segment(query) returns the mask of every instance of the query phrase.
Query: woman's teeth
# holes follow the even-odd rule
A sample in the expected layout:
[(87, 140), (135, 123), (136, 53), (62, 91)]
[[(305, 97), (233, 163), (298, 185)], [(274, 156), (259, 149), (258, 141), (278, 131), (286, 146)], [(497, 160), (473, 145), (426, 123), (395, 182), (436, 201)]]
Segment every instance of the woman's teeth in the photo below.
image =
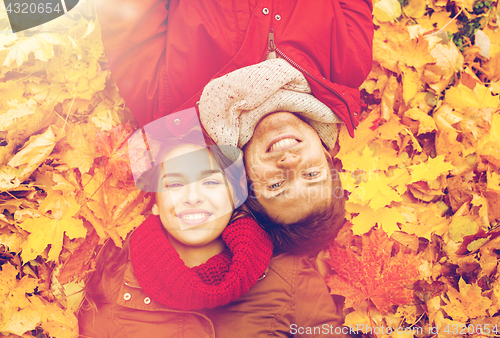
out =
[(183, 215), (180, 217), (186, 220), (199, 220), (204, 218), (208, 216), (208, 214), (203, 213), (201, 214), (189, 214)]
[(276, 151), (288, 146), (299, 143), (296, 139), (290, 138), (285, 138), (287, 139), (283, 139), (273, 144), (269, 149), (270, 153), (272, 151)]

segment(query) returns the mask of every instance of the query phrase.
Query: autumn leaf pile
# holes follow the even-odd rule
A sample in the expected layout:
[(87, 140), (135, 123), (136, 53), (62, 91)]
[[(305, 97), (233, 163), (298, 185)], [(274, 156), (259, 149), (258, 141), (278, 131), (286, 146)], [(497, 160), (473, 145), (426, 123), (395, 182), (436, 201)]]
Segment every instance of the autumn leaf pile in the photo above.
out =
[[(373, 333), (365, 328), (423, 328), (418, 337), (430, 337), (429, 329), (439, 327), (438, 337), (495, 335), (480, 330), (500, 323), (500, 271), (497, 266), (500, 253), (500, 117), (499, 107), (500, 61), (499, 4), (491, 1), (403, 0), (374, 0), (374, 67), (362, 89), (364, 108), (354, 141), (342, 128), (339, 138), (338, 158), (344, 169), (338, 174), (348, 195), (346, 225), (323, 258), (332, 267), (326, 279), (333, 293), (342, 297), (347, 326), (365, 325), (359, 331), (373, 337), (413, 337), (414, 333)], [(74, 312), (80, 303), (85, 277), (94, 269), (96, 249), (108, 238), (119, 245), (129, 232), (142, 222), (150, 200), (133, 187), (124, 146), (135, 125), (110, 76), (100, 37), (100, 30), (91, 1), (80, 1), (77, 7), (66, 15), (44, 25), (16, 34), (11, 33), (6, 13), (0, 10), (0, 336), (78, 337), (78, 325)], [(464, 324), (471, 325), (467, 334), (453, 333), (454, 324), (460, 330)]]

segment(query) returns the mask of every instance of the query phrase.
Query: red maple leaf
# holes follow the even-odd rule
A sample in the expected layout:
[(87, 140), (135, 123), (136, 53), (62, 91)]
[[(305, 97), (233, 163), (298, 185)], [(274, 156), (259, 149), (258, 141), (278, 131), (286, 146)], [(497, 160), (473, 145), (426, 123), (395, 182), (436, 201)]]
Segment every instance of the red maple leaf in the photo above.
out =
[(128, 152), (127, 141), (133, 130), (131, 126), (128, 124), (121, 124), (111, 129), (110, 131), (100, 132), (96, 135), (96, 143), (97, 151), (104, 156), (106, 163), (106, 173), (112, 173), (118, 180), (125, 181), (131, 179), (131, 172)]
[(387, 313), (392, 305), (401, 305), (413, 302), (413, 291), (408, 288), (419, 278), (418, 266), (420, 265), (420, 260), (415, 254), (404, 254), (400, 252), (391, 258), (393, 243), (383, 230), (374, 230), (368, 235), (362, 235), (362, 250), (361, 255), (355, 254), (351, 248), (343, 249), (334, 246), (330, 246), (330, 258), (327, 262), (337, 274), (328, 276), (326, 280), (333, 294), (345, 296), (345, 308), (353, 307), (369, 298), (381, 312)]

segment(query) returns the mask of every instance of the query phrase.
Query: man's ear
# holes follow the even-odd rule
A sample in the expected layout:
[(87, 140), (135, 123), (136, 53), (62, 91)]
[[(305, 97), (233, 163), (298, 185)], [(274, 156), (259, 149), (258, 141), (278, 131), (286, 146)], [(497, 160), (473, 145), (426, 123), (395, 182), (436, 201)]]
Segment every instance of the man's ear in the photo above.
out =
[(159, 208), (157, 204), (155, 203), (152, 208), (152, 211), (153, 215), (159, 215)]
[(333, 157), (334, 157), (329, 151), (324, 148), (323, 149), (324, 153), (327, 159), (328, 160), (332, 162), (333, 161)]

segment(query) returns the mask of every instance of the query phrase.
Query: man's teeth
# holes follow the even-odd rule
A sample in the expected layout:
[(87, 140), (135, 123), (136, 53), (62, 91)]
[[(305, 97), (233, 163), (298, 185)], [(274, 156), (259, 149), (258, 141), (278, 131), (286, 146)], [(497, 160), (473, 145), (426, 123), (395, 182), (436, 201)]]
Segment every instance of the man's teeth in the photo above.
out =
[(285, 138), (287, 139), (283, 139), (273, 144), (269, 149), (269, 151), (273, 151), (278, 150), (285, 147), (295, 144), (299, 143), (296, 139), (290, 138)]
[(204, 218), (209, 215), (207, 214), (204, 213), (200, 214), (185, 214), (180, 217), (186, 220), (199, 220)]

